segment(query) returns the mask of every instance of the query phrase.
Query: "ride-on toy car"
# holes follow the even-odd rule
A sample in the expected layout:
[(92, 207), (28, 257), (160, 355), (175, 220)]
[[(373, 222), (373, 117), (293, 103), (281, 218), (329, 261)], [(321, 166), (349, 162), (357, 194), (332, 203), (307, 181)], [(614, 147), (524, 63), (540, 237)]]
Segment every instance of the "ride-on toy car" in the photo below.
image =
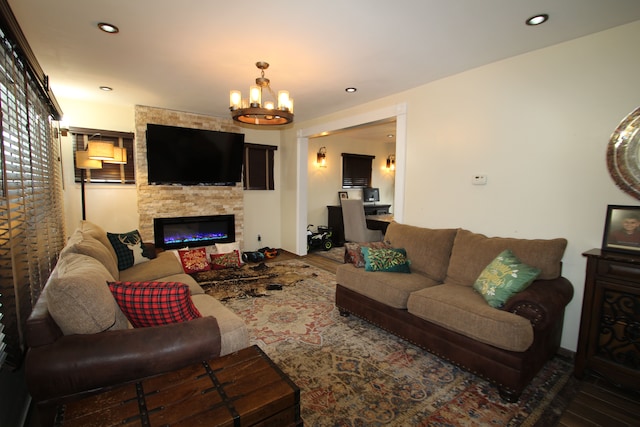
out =
[(307, 225), (307, 252), (313, 249), (321, 248), (326, 251), (330, 250), (333, 246), (332, 236), (332, 232), (330, 229), (319, 227), (316, 233), (311, 231), (312, 224)]

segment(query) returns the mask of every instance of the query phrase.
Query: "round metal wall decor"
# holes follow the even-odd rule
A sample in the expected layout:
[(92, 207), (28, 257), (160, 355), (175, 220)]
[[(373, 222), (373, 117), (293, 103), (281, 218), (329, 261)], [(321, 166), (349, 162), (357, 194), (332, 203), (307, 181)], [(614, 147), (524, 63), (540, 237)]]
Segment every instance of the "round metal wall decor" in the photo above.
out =
[(607, 149), (607, 164), (609, 172), (617, 186), (624, 191), (637, 199), (640, 199), (640, 107), (638, 107), (623, 119), (613, 133), (610, 138)]

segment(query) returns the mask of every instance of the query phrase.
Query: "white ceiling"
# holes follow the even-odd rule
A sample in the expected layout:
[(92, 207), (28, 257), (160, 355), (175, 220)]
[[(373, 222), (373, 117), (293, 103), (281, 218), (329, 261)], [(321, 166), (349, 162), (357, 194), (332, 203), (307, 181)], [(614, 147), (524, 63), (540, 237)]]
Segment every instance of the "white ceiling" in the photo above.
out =
[[(332, 0), (314, 1), (292, 0), (253, 1), (159, 0), (7, 0), (50, 82), (53, 92), (59, 99), (74, 98), (95, 102), (130, 105), (138, 104), (223, 117), (228, 117), (228, 95), (230, 88), (245, 91), (259, 74), (254, 62), (264, 60), (272, 65), (265, 73), (275, 90), (288, 89), (295, 101), (296, 121), (307, 120), (408, 89), (479, 66), (640, 19), (640, 0)], [(549, 13), (550, 21), (538, 27), (525, 26), (525, 19), (537, 13)], [(120, 34), (109, 35), (97, 30), (96, 25), (100, 20), (120, 27)], [(343, 90), (349, 86), (358, 87), (356, 94), (348, 94)], [(113, 92), (99, 91), (101, 85), (113, 87)]]

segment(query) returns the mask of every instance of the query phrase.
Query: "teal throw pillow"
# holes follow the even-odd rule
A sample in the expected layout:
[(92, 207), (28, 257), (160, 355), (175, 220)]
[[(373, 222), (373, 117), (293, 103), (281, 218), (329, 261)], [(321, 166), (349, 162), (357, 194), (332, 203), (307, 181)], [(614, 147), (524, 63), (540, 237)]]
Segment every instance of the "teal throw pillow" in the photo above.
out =
[(402, 248), (371, 248), (362, 246), (361, 249), (365, 262), (365, 271), (378, 271), (393, 272), (410, 273), (410, 269), (409, 266), (410, 262), (406, 257), (406, 250)]
[(507, 249), (500, 253), (482, 272), (473, 284), (473, 288), (484, 297), (488, 304), (495, 308), (501, 308), (512, 296), (525, 289), (537, 278), (541, 270), (523, 263), (513, 254), (511, 250)]

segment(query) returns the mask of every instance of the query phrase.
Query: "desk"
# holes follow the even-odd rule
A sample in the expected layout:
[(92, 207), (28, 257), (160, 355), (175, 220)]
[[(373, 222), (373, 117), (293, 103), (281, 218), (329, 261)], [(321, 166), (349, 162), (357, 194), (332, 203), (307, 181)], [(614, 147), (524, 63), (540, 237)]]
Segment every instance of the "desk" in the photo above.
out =
[[(328, 210), (328, 226), (331, 228), (333, 233), (332, 238), (334, 246), (341, 246), (345, 243), (344, 232), (344, 226), (342, 214), (342, 206), (327, 206)], [(370, 216), (389, 215), (390, 204), (365, 204), (364, 207), (365, 216)], [(382, 228), (373, 228), (377, 230)]]
[(371, 215), (366, 217), (367, 228), (375, 230), (381, 230), (383, 234), (385, 234), (388, 226), (394, 219), (393, 214), (383, 214), (381, 215)]

